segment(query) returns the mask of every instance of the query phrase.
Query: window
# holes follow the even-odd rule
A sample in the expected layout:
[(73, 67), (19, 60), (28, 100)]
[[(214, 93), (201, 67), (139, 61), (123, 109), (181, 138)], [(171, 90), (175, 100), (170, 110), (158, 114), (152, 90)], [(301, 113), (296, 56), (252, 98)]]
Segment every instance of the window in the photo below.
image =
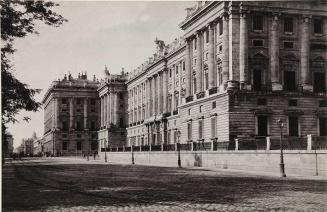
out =
[(124, 127), (124, 123), (123, 118), (120, 118), (119, 125), (122, 129)]
[(209, 71), (206, 71), (205, 74), (205, 89), (207, 90), (209, 87), (209, 80), (208, 77), (209, 79), (208, 72)]
[(91, 105), (95, 105), (95, 101), (96, 103), (95, 99), (91, 99), (90, 101)]
[(92, 133), (92, 139), (96, 139), (97, 137), (97, 133)]
[(289, 17), (285, 17), (287, 18), (284, 18), (284, 32), (292, 33), (293, 31), (293, 18)]
[(65, 141), (64, 141), (62, 146), (62, 150), (67, 150), (67, 146), (69, 146), (66, 144), (69, 144)]
[(267, 102), (265, 98), (259, 98), (257, 101), (257, 105), (262, 105), (260, 106), (267, 105)]
[(197, 48), (197, 38), (195, 38), (194, 41), (194, 50), (198, 49)]
[(63, 139), (64, 138), (67, 138), (67, 134), (62, 134)]
[(223, 22), (221, 19), (219, 22), (219, 35), (222, 35), (223, 33)]
[(187, 130), (188, 134), (186, 135), (188, 135), (188, 139), (189, 141), (192, 140), (192, 122), (188, 122), (187, 125)]
[(216, 108), (216, 101), (213, 101), (212, 104), (212, 109)]
[(178, 66), (176, 66), (176, 75), (178, 75)]
[(199, 135), (199, 139), (203, 139), (203, 120), (199, 120), (198, 124), (199, 122), (199, 130), (198, 128), (199, 132), (198, 130)]
[(321, 19), (314, 19), (314, 33), (321, 34), (323, 33), (323, 20)]
[(217, 137), (216, 132), (217, 127), (216, 126), (216, 122), (217, 118), (216, 117), (212, 117), (214, 118), (211, 118), (211, 136), (212, 138), (216, 138)]
[(325, 100), (320, 100), (319, 103), (319, 107), (327, 107), (327, 101)]
[(194, 65), (196, 65), (197, 61), (198, 60), (194, 59)]
[(77, 138), (81, 138), (81, 134), (77, 134)]
[(173, 70), (169, 69), (169, 73), (170, 79), (172, 76), (172, 71)]
[(193, 81), (193, 92), (195, 95), (197, 91), (196, 88), (196, 78), (194, 78)]
[(292, 99), (288, 101), (288, 106), (297, 106), (297, 100), (296, 99)]
[(293, 49), (294, 47), (294, 43), (289, 41), (284, 41), (284, 48), (287, 49)]
[(77, 109), (76, 112), (79, 113), (81, 112), (81, 109)]
[(76, 99), (76, 104), (80, 105), (81, 103), (81, 99), (79, 98)]
[(288, 64), (290, 65), (284, 66), (284, 87), (285, 91), (295, 91), (296, 89), (296, 77), (295, 72), (292, 66), (292, 64)]
[(124, 97), (123, 93), (119, 93), (119, 97), (122, 101)]
[(267, 136), (268, 134), (268, 129), (267, 124), (268, 126), (268, 120), (267, 116), (258, 116), (257, 119), (257, 124), (258, 136)]
[(67, 131), (68, 129), (68, 125), (67, 121), (63, 121), (62, 124), (62, 129), (63, 131)]
[(261, 15), (253, 15), (253, 30), (257, 30), (262, 31), (263, 29), (263, 16)]
[(188, 109), (188, 115), (192, 114), (191, 113), (191, 109)]
[(219, 52), (222, 52), (222, 48), (223, 48), (221, 44), (219, 47)]
[(200, 113), (203, 112), (203, 105), (200, 105), (199, 110)]
[(182, 64), (183, 70), (184, 72), (185, 70), (185, 64), (184, 60)]
[(77, 150), (81, 150), (82, 148), (82, 143), (81, 142), (77, 142)]
[(298, 117), (294, 117), (293, 116), (289, 117), (289, 136), (297, 136), (299, 135), (298, 124)]
[(91, 123), (91, 130), (95, 130), (95, 122), (93, 120)]
[(206, 30), (206, 34), (205, 32), (206, 36), (206, 43), (210, 42), (209, 41), (209, 30)]
[(62, 98), (62, 104), (67, 104), (67, 98)]
[(327, 118), (323, 117), (319, 117), (319, 135), (322, 136), (327, 136)]
[(253, 87), (254, 91), (261, 91), (262, 83), (262, 71), (259, 69), (254, 69), (253, 72)]
[(264, 45), (263, 44), (263, 40), (261, 39), (254, 39), (253, 42), (253, 46), (258, 47), (263, 47)]
[(316, 71), (315, 70), (313, 78), (314, 77), (313, 91), (316, 93), (318, 93), (325, 92), (326, 88), (325, 81), (325, 74), (324, 72), (320, 72)]
[(218, 78), (219, 85), (222, 85), (223, 81), (223, 77), (222, 64), (221, 60), (219, 60), (218, 63), (217, 67), (218, 71), (218, 77), (219, 79)]
[(80, 121), (77, 121), (76, 124), (76, 129), (78, 130), (82, 130), (82, 125)]

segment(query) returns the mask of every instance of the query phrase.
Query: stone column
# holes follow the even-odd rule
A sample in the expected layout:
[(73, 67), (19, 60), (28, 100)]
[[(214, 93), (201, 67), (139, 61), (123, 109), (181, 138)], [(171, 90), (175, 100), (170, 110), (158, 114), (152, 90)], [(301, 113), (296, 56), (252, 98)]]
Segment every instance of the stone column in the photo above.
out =
[(271, 76), (272, 90), (274, 91), (278, 91), (282, 90), (282, 86), (280, 82), (280, 78), (279, 61), (279, 50), (280, 46), (279, 41), (279, 24), (278, 15), (274, 14), (272, 18), (271, 33), (271, 37), (270, 56), (270, 66)]
[(156, 84), (156, 76), (153, 76), (152, 81), (152, 87), (151, 89), (153, 90), (152, 99), (152, 113), (154, 117), (156, 114), (156, 93), (157, 89)]
[(186, 98), (190, 96), (192, 96), (191, 83), (192, 85), (191, 76), (192, 72), (191, 65), (191, 44), (190, 46), (191, 40), (188, 38), (186, 38), (186, 43), (185, 60), (185, 71), (186, 89)]
[(209, 89), (216, 87), (215, 82), (216, 77), (214, 65), (215, 63), (215, 56), (214, 52), (215, 47), (214, 38), (214, 23), (210, 23), (209, 26), (209, 40), (208, 57), (208, 69), (209, 85)]
[(220, 22), (220, 24), (223, 23), (223, 42), (222, 40), (223, 46), (223, 50), (222, 67), (222, 80), (224, 87), (223, 86), (224, 90), (227, 86), (227, 82), (229, 79), (229, 16), (226, 12), (223, 17), (223, 22)]
[(175, 70), (176, 72), (175, 64), (172, 69), (172, 93), (171, 91), (172, 96), (171, 103), (171, 107), (172, 111), (171, 109), (171, 114), (173, 114), (173, 112), (175, 109), (175, 98), (174, 100), (175, 96), (174, 94), (175, 92), (175, 82), (176, 84), (175, 79), (176, 79), (175, 72), (176, 74)]
[(202, 75), (202, 33), (201, 31), (197, 31), (197, 44), (196, 42), (197, 48), (197, 53), (196, 57), (197, 61), (196, 66), (196, 89), (197, 93), (199, 93), (203, 91), (202, 87), (203, 82)]
[(152, 113), (152, 93), (151, 86), (152, 88), (151, 83), (151, 78), (148, 78), (148, 118), (151, 117)]
[(110, 101), (110, 94), (108, 91), (108, 95), (107, 93), (108, 96), (107, 101), (107, 109), (108, 107), (107, 111), (108, 109), (107, 116), (107, 124), (110, 128), (111, 118), (110, 110), (111, 112)]
[(248, 19), (247, 16), (246, 11), (242, 11), (242, 12), (240, 16), (240, 50), (239, 54), (240, 68), (240, 88), (243, 89), (247, 89), (248, 79), (248, 21), (247, 23)]
[(84, 129), (88, 129), (88, 99), (86, 98), (84, 98)]
[(74, 114), (74, 110), (73, 101), (74, 100), (71, 96), (71, 98), (69, 98), (69, 100), (70, 114), (69, 112), (70, 116), (70, 123), (69, 125), (70, 129), (74, 129), (74, 122), (73, 124), (74, 118), (73, 119)]
[(116, 91), (114, 94), (114, 122), (117, 126), (118, 124), (118, 116), (119, 118), (118, 111), (119, 113), (118, 106), (119, 108), (118, 99), (118, 94)]
[(229, 63), (229, 75), (228, 88), (231, 89), (239, 89), (239, 82), (240, 76), (239, 78), (240, 72), (239, 60), (240, 40), (240, 20), (239, 11), (237, 10), (232, 10), (230, 11), (229, 22), (229, 29), (228, 27), (229, 33)]
[(110, 99), (111, 105), (110, 103), (111, 109), (110, 113), (111, 111), (111, 120), (114, 125), (115, 123), (114, 117), (115, 118), (114, 112), (115, 114), (114, 103), (114, 94), (116, 94), (112, 91), (111, 91), (110, 95)]
[(302, 86), (304, 91), (308, 91), (312, 92), (313, 90), (311, 75), (309, 69), (309, 45), (310, 39), (309, 41), (310, 31), (310, 21), (309, 17), (303, 17), (302, 27), (300, 25), (301, 31), (300, 37), (301, 35), (300, 43), (301, 47), (300, 48), (300, 82)]
[(140, 85), (136, 86), (135, 90), (135, 94), (136, 108), (137, 113), (135, 114), (137, 114), (136, 117), (136, 122), (138, 122), (140, 120), (139, 115), (139, 86)]
[(104, 119), (103, 123), (104, 121), (104, 126), (108, 125), (107, 124), (107, 117), (108, 109), (107, 111), (108, 106), (107, 108), (107, 102), (108, 96), (106, 93), (104, 96)]
[(167, 82), (167, 70), (165, 67), (162, 73), (163, 75), (163, 113), (166, 113), (167, 111), (167, 91), (168, 87)]
[(162, 89), (163, 82), (162, 84), (163, 77), (162, 77), (163, 75), (161, 71), (157, 74), (159, 74), (158, 77), (159, 81), (158, 79), (159, 88), (158, 103), (158, 112), (159, 110), (158, 114), (162, 114), (162, 92), (163, 94)]
[(51, 105), (52, 105), (53, 116), (52, 121), (52, 128), (54, 128), (55, 130), (56, 126), (56, 98), (54, 97)]
[(58, 129), (60, 125), (59, 112), (60, 114), (59, 107), (59, 103), (58, 105), (59, 98), (55, 98), (55, 112), (56, 110), (55, 115), (55, 129)]

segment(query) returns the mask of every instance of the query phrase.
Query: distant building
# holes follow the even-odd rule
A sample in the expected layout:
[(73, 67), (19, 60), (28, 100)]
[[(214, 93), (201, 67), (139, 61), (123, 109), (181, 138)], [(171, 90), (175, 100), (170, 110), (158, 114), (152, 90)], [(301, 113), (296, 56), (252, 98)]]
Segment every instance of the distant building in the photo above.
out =
[(126, 128), (128, 120), (127, 113), (127, 104), (128, 98), (126, 86), (127, 74), (122, 71), (121, 75), (116, 75), (110, 74), (106, 67), (105, 73), (106, 73), (105, 79), (101, 83), (98, 89), (101, 105), (100, 111), (101, 115), (100, 125), (100, 129), (98, 132), (98, 139), (100, 143), (103, 149), (105, 145), (111, 147), (122, 146), (126, 145)]
[(71, 75), (65, 76), (62, 80), (54, 81), (46, 93), (43, 100), (44, 108), (44, 139), (42, 144), (44, 152), (53, 155), (85, 155), (93, 151), (97, 151), (98, 147), (97, 138), (97, 132), (99, 128), (100, 106), (97, 89), (100, 83), (93, 76), (93, 80), (88, 80), (86, 73), (84, 74), (79, 74), (78, 78), (73, 78)]
[(33, 145), (33, 149), (34, 155), (38, 155), (39, 156), (43, 155), (44, 152), (43, 147), (44, 141), (44, 137), (40, 137), (42, 138), (38, 138), (34, 140)]
[(21, 151), (19, 152), (24, 152), (22, 153), (26, 156), (33, 156), (34, 152), (34, 145), (33, 147), (34, 139), (32, 138), (26, 138), (28, 139), (23, 139), (22, 142), (21, 147)]
[(13, 144), (13, 140), (14, 140), (12, 135), (9, 133), (5, 133), (5, 141), (3, 141), (3, 152), (5, 157), (10, 157), (12, 154), (14, 150)]

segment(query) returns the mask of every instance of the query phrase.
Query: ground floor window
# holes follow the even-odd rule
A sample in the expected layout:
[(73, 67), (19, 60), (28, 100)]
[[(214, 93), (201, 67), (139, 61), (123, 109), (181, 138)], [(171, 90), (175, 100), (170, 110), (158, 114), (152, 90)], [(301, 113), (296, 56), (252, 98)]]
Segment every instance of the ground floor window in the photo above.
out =
[(298, 123), (298, 117), (291, 116), (290, 118), (289, 116), (289, 136), (299, 136)]
[(77, 142), (77, 150), (81, 150), (82, 148), (82, 143), (81, 142)]
[(216, 134), (217, 134), (216, 132), (217, 126), (216, 128), (217, 123), (216, 125), (217, 119), (218, 118), (214, 117), (212, 118), (211, 119), (211, 137), (213, 138), (217, 137)]
[(257, 132), (258, 136), (267, 136), (268, 134), (268, 117), (266, 116), (258, 116), (257, 119)]
[(68, 145), (66, 141), (64, 141), (62, 146), (62, 150), (67, 150), (67, 147)]
[(187, 136), (188, 134), (188, 140), (192, 140), (192, 123), (190, 122), (188, 123), (187, 124), (187, 134), (188, 132)]
[(320, 117), (319, 120), (319, 135), (322, 136), (327, 136), (327, 118), (325, 117)]
[(198, 124), (199, 124), (198, 132), (199, 136), (199, 139), (203, 139), (203, 120), (199, 120)]

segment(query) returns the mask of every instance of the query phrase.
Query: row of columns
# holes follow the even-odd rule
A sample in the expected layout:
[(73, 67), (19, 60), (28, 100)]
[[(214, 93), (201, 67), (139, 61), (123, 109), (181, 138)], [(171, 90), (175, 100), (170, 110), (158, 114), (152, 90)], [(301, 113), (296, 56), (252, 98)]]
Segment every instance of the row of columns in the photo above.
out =
[[(60, 123), (59, 115), (60, 111), (59, 112), (60, 107), (59, 106), (59, 102), (60, 98), (56, 97), (54, 97), (53, 100), (52, 109), (53, 107), (53, 112), (52, 125), (54, 129), (59, 129)], [(69, 127), (70, 129), (74, 129), (74, 99), (76, 98), (69, 98)], [(87, 128), (88, 118), (88, 98), (84, 98), (83, 107), (83, 118), (84, 128)]]
[[(248, 41), (249, 37), (248, 34), (249, 30), (248, 15), (249, 11), (241, 10), (241, 12), (232, 11), (229, 13), (224, 13), (220, 18), (219, 24), (223, 24), (222, 46), (223, 44), (222, 69), (222, 86), (226, 87), (228, 81), (239, 81), (241, 89), (247, 89), (249, 82), (248, 51)], [(204, 92), (203, 79), (203, 64), (202, 60), (203, 56), (203, 29), (197, 31), (196, 34), (186, 38), (186, 48), (185, 52), (186, 70), (186, 97), (192, 96), (192, 74), (192, 56), (193, 54), (191, 46), (193, 40), (196, 39), (196, 57), (197, 63), (195, 69), (196, 84), (195, 86), (196, 93)], [(270, 67), (272, 87), (273, 90), (282, 90), (282, 83), (279, 65), (279, 50), (280, 46), (279, 42), (280, 38), (279, 31), (279, 14), (273, 14), (270, 32), (270, 47), (269, 51), (270, 59)], [(312, 81), (309, 69), (309, 41), (310, 29), (309, 25), (310, 21), (310, 17), (303, 17), (302, 22), (300, 40), (300, 82), (304, 90), (312, 90)], [(208, 56), (209, 89), (216, 87), (215, 50), (214, 28), (216, 27), (217, 21), (214, 21), (205, 26), (209, 33)]]
[(101, 127), (111, 126), (110, 125), (110, 124), (114, 124), (117, 125), (118, 123), (118, 108), (119, 106), (118, 93), (114, 92), (110, 92), (102, 96), (100, 96), (100, 109), (101, 113), (100, 118)]

